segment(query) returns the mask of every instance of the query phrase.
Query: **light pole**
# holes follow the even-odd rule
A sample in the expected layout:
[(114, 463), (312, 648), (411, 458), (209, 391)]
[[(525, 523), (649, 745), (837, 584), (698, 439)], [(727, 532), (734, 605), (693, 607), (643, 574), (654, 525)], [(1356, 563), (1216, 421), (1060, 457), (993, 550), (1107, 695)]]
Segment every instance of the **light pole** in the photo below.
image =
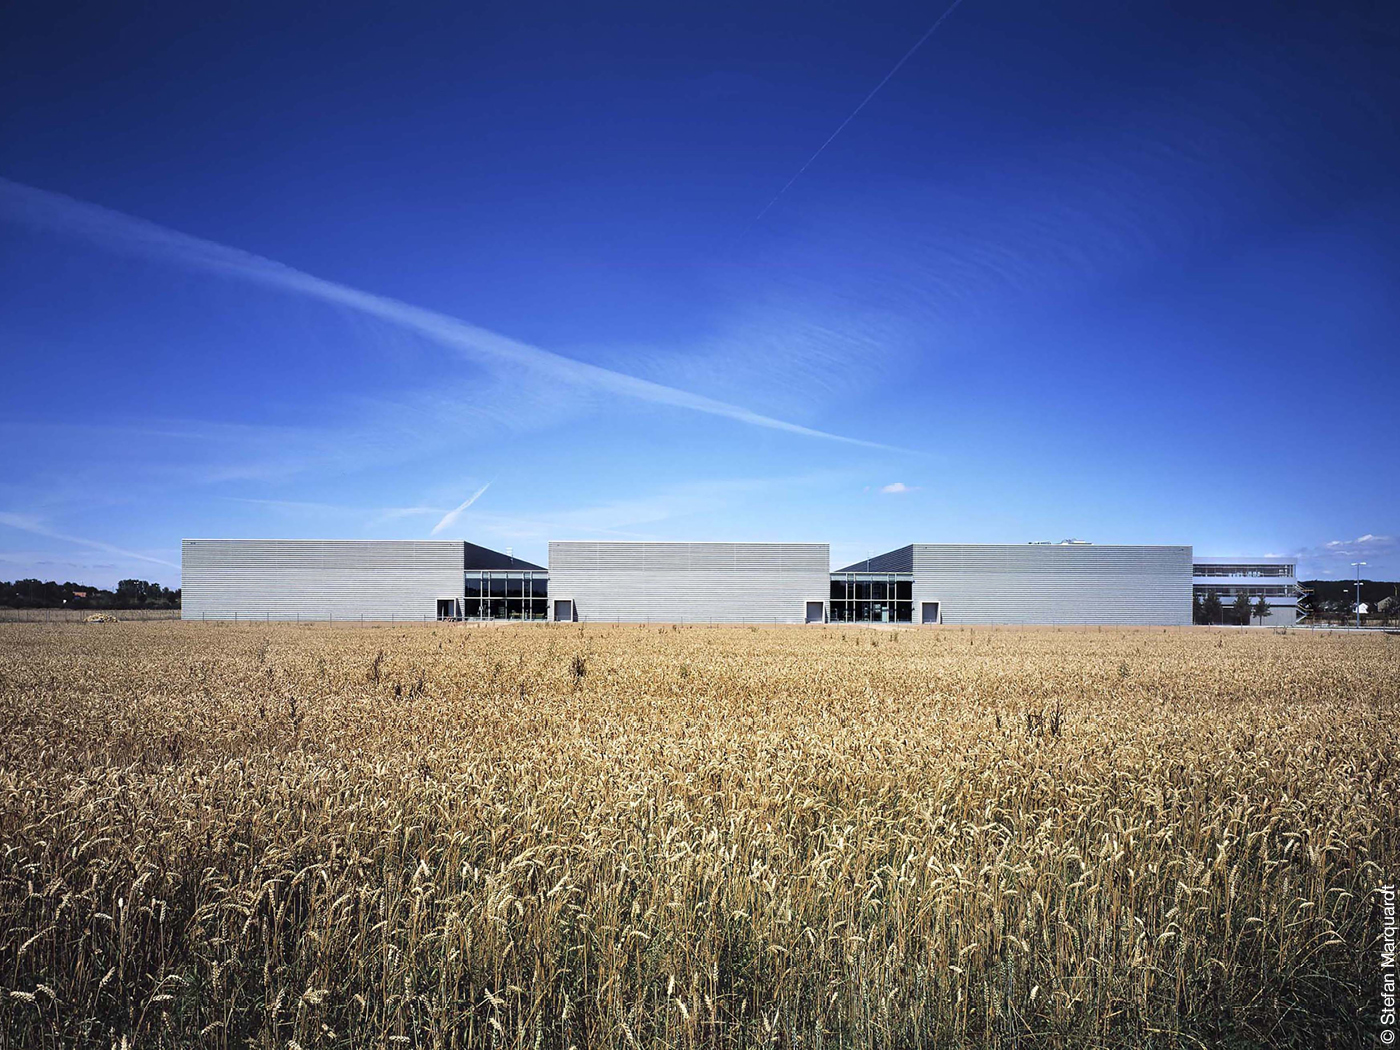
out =
[(1356, 603), (1355, 607), (1356, 611), (1356, 625), (1359, 629), (1361, 625), (1360, 581), (1359, 568), (1368, 564), (1362, 560), (1351, 564), (1356, 569)]

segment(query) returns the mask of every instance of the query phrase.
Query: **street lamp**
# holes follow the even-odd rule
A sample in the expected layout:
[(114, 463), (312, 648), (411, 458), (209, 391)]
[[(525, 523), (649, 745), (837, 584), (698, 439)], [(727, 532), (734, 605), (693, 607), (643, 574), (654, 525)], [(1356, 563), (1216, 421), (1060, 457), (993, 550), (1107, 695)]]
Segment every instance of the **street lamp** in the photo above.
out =
[(1351, 563), (1356, 571), (1356, 603), (1355, 607), (1356, 613), (1356, 625), (1359, 629), (1361, 625), (1360, 581), (1359, 568), (1368, 564), (1363, 561)]

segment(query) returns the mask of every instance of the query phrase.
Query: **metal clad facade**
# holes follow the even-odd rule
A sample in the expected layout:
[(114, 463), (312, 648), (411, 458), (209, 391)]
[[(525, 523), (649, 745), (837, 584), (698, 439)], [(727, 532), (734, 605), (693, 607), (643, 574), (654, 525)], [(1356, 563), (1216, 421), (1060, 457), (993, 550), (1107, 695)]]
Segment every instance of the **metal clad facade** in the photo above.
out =
[(406, 620), (435, 619), (437, 597), (461, 596), (463, 589), (464, 544), (460, 541), (415, 540), (399, 541), (260, 539), (185, 539), (182, 543), (182, 618), (187, 619), (325, 619)]
[(808, 601), (826, 601), (829, 594), (829, 545), (818, 543), (668, 543), (589, 541), (554, 541), (549, 544), (550, 593), (553, 600), (573, 599), (576, 618), (582, 621), (655, 622), (803, 623)]
[(1006, 545), (914, 544), (912, 550), (914, 614), (917, 623), (923, 601), (939, 601), (943, 624), (1190, 625), (1192, 616), (1192, 549), (1188, 546), (1136, 546), (1032, 544)]

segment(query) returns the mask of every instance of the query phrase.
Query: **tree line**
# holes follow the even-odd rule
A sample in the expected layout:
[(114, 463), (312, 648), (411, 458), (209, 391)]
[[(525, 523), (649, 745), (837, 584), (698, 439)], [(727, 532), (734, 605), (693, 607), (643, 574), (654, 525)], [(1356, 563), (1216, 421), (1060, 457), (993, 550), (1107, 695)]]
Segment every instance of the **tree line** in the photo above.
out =
[(1202, 595), (1196, 594), (1193, 601), (1193, 623), (1200, 624), (1248, 626), (1256, 620), (1261, 624), (1266, 620), (1272, 607), (1262, 595), (1252, 604), (1247, 595), (1240, 592), (1229, 606), (1224, 605), (1219, 596), (1212, 590)]
[(182, 590), (166, 588), (157, 583), (133, 579), (120, 580), (114, 590), (70, 582), (41, 581), (36, 579), (24, 579), (11, 582), (0, 581), (0, 608), (148, 609), (179, 609)]
[[(1346, 623), (1353, 622), (1356, 612), (1357, 588), (1355, 580), (1338, 579), (1334, 580), (1309, 580), (1301, 582), (1306, 591), (1305, 603), (1312, 621), (1322, 623), (1335, 622)], [(1400, 583), (1362, 579), (1360, 583), (1360, 601), (1367, 608), (1362, 621), (1388, 624), (1400, 618)]]
[[(1356, 585), (1354, 581), (1340, 580), (1322, 581), (1301, 581), (1303, 592), (1298, 606), (1311, 623), (1351, 623), (1356, 613)], [(1197, 624), (1228, 625), (1248, 625), (1252, 623), (1263, 623), (1272, 607), (1263, 596), (1252, 602), (1243, 594), (1237, 595), (1229, 605), (1225, 604), (1215, 592), (1196, 593), (1193, 602), (1193, 622)], [(1362, 617), (1363, 621), (1389, 624), (1400, 617), (1400, 583), (1362, 580), (1360, 591), (1361, 601), (1366, 610)]]

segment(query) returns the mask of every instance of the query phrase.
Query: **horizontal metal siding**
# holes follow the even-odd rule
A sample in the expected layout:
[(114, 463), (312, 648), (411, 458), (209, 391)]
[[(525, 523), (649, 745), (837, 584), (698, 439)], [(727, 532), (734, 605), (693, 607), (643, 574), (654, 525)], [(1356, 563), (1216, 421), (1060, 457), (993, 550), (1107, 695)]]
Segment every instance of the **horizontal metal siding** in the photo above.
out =
[(939, 601), (944, 624), (1186, 625), (1191, 622), (1192, 558), (1190, 546), (1010, 545), (915, 544), (913, 550), (915, 620), (920, 619), (920, 601)]
[(1298, 622), (1298, 608), (1295, 599), (1280, 600), (1266, 599), (1270, 604), (1270, 610), (1268, 616), (1261, 622), (1256, 616), (1250, 620), (1252, 624), (1264, 626), (1292, 626)]
[(824, 601), (829, 593), (829, 545), (823, 544), (743, 543), (647, 543), (588, 541), (549, 543), (550, 594), (554, 600), (572, 598), (578, 619), (588, 621), (649, 622), (803, 623), (806, 601)]
[(460, 541), (390, 541), (247, 539), (187, 539), (182, 542), (182, 614), (184, 619), (416, 619), (436, 617), (436, 598), (463, 594), (464, 544)]

